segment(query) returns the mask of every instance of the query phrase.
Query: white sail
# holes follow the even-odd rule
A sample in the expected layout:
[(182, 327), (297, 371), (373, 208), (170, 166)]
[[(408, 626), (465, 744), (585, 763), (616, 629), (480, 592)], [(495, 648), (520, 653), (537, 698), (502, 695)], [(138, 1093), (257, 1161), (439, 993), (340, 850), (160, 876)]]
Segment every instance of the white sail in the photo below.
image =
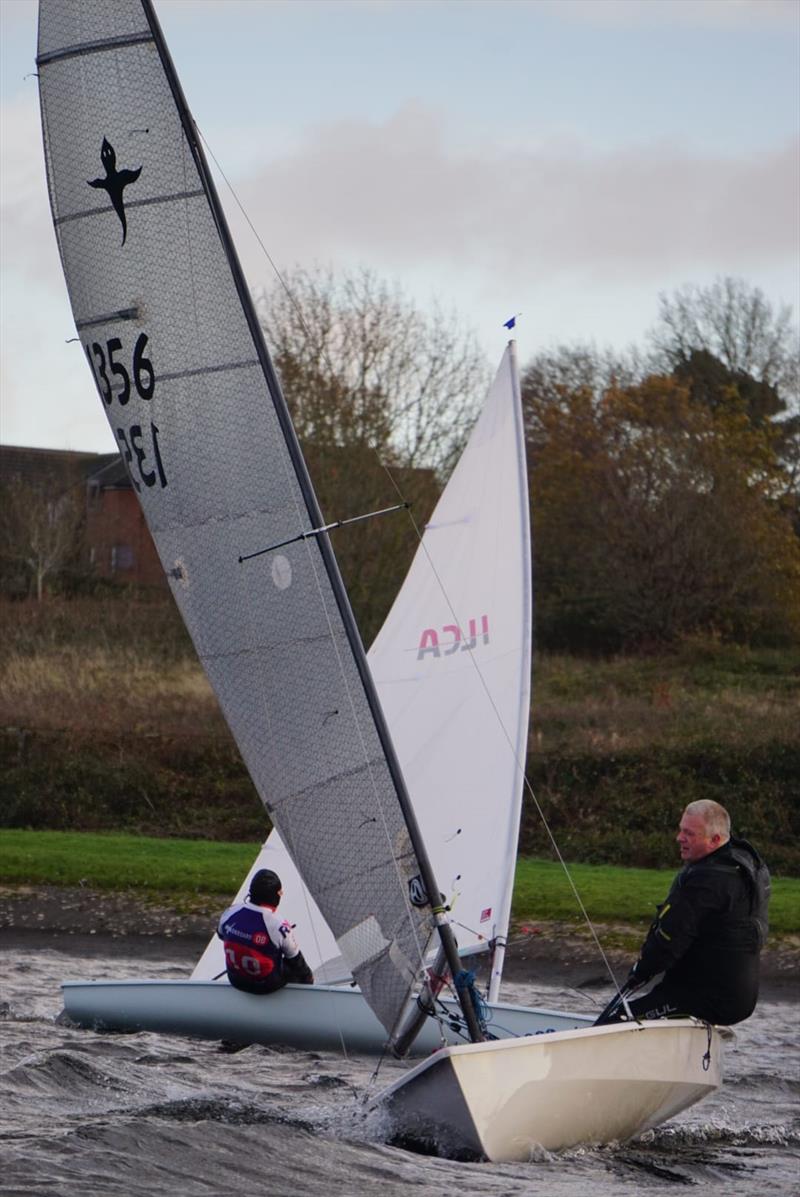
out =
[(321, 526), (321, 517), (198, 138), (149, 0), (41, 0), (37, 59), (48, 182), (55, 229), (78, 334), (179, 608), (254, 783), (371, 1005), (389, 1032), (400, 1018), (432, 930), (431, 910), (420, 893), (419, 874), (427, 871), (421, 845), (412, 850), (404, 787), (329, 542), (320, 534), (242, 563), (243, 557)]
[[(433, 514), (406, 579), (368, 657), (434, 870), (450, 904), (461, 952), (475, 951), (507, 933), (514, 875), (530, 703), (531, 575), (527, 475), (515, 348), (507, 347), (477, 424)], [(330, 930), (309, 895), (278, 834), (273, 831), (239, 891), (244, 897), (253, 871), (266, 866), (278, 872), (284, 884), (284, 908), (297, 920), (305, 953), (320, 980), (337, 980), (345, 972)], [(197, 979), (213, 977), (224, 968), (220, 942), (212, 940), (192, 975)]]

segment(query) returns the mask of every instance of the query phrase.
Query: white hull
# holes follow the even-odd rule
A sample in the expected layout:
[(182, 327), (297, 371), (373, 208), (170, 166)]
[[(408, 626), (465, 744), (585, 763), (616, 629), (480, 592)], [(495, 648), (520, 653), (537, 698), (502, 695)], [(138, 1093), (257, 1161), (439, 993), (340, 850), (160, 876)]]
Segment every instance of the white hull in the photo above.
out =
[[(78, 1025), (96, 1029), (146, 1031), (268, 1045), (281, 1044), (308, 1050), (342, 1050), (381, 1054), (388, 1035), (356, 987), (290, 985), (270, 996), (254, 996), (235, 990), (226, 982), (144, 980), (140, 981), (66, 982), (62, 985), (65, 1014)], [(490, 1029), (497, 1036), (516, 1036), (586, 1026), (592, 1020), (584, 1016), (498, 1003), (490, 1007)], [(442, 1046), (437, 1023), (429, 1019), (412, 1047), (414, 1054), (425, 1055)], [(448, 1027), (444, 1028), (447, 1041), (453, 1044), (464, 1042)], [(457, 1003), (445, 1002), (447, 1008), (458, 1015)]]
[(637, 1024), (621, 1024), (543, 1035), (535, 1038), (497, 1041), (446, 1048), (421, 1064), (374, 1100), (389, 1110), (394, 1138), (426, 1144), (445, 1155), (484, 1157), (494, 1162), (528, 1161), (538, 1151), (625, 1140), (659, 1124), (711, 1093), (721, 1084), (721, 1039), (716, 1029), (711, 1031), (710, 1060), (703, 1066), (709, 1046), (708, 1027), (691, 1019)]

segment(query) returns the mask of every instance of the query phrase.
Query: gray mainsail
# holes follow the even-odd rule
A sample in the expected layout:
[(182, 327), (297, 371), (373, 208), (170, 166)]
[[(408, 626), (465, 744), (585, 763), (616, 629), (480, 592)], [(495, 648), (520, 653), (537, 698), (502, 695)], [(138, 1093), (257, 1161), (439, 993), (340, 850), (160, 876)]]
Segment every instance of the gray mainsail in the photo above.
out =
[(402, 809), (402, 783), (329, 543), (322, 534), (240, 564), (240, 557), (319, 526), (322, 521), (194, 128), (148, 0), (41, 0), (38, 67), (47, 174), (55, 228), (78, 335), (179, 607), (256, 787), (373, 1009), (390, 1033), (398, 1021), (432, 932), (430, 872), (412, 848)]

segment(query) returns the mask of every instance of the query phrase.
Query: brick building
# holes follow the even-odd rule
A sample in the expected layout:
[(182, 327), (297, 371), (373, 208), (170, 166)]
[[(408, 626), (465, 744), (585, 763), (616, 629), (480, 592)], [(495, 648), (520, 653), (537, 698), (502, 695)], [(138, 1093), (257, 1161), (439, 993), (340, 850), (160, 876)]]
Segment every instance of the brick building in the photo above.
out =
[(119, 454), (99, 454), (9, 446), (0, 446), (0, 487), (10, 495), (21, 492), (45, 500), (53, 516), (69, 501), (79, 507), (77, 567), (93, 576), (127, 584), (166, 587), (166, 579), (140, 507)]
[(100, 455), (88, 465), (86, 475), (86, 542), (89, 565), (96, 576), (147, 586), (167, 586), (166, 578), (145, 520), (144, 515), (119, 454)]

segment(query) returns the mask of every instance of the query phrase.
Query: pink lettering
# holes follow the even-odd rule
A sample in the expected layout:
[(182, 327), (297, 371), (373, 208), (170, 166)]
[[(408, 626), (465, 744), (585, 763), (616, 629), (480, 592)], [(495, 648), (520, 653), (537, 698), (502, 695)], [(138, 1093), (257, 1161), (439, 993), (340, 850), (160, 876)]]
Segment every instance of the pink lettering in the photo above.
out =
[(461, 639), (461, 629), (456, 625), (446, 625), (442, 628), (443, 634), (452, 633), (453, 638), (453, 642), (451, 647), (444, 650), (444, 655), (450, 655), (458, 651), (459, 643)]
[(442, 655), (449, 656), (459, 651), (471, 651), (476, 648), (479, 638), (484, 645), (488, 645), (490, 641), (489, 622), (488, 615), (484, 614), (479, 618), (470, 618), (468, 622), (468, 636), (466, 637), (459, 626), (454, 624), (444, 625), (441, 630), (442, 640), (441, 645), (437, 629), (427, 628), (422, 633), (418, 649), (417, 660), (423, 660), (427, 654), (439, 659)]
[(438, 635), (436, 630), (430, 628), (423, 631), (418, 651), (418, 661), (423, 660), (427, 652), (431, 653), (437, 658), (441, 656), (439, 645)]
[(474, 649), (477, 643), (476, 636), (477, 621), (472, 617), (469, 621), (469, 627), (470, 639), (462, 645), (462, 651), (470, 651)]

